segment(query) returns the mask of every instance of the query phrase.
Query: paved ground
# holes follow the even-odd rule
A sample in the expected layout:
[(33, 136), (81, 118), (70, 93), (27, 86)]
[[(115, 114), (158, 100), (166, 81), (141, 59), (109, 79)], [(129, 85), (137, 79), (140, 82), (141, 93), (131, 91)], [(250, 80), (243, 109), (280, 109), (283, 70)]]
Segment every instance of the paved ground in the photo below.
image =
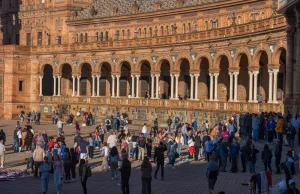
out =
[[(166, 167), (165, 170), (165, 181), (157, 180), (152, 180), (152, 193), (158, 194), (162, 193), (167, 194), (204, 193), (208, 193), (207, 180), (205, 174), (207, 165), (204, 161), (196, 162), (179, 163), (176, 164), (177, 168), (173, 169)], [(216, 191), (224, 191), (228, 194), (233, 194), (250, 193), (249, 188), (240, 184), (244, 183), (248, 183), (250, 178), (250, 173), (238, 173), (234, 174), (227, 172), (220, 174), (216, 186)], [(100, 193), (114, 194), (121, 193), (121, 189), (118, 186), (118, 181), (110, 181), (110, 172), (99, 172), (96, 166), (93, 170), (93, 175), (88, 181), (88, 193)], [(21, 178), (14, 181), (0, 182), (0, 192), (7, 194), (20, 194), (25, 193), (30, 194), (41, 193), (41, 181), (38, 179), (34, 179), (31, 177), (26, 178)], [(9, 149), (6, 154), (6, 167), (11, 168), (17, 168), (24, 169), (25, 165), (24, 159), (31, 155), (27, 153), (14, 153)], [(130, 182), (130, 189), (133, 194), (141, 193), (140, 162), (136, 161), (132, 163), (133, 168)], [(16, 121), (0, 121), (0, 128), (3, 128), (7, 136), (7, 146), (10, 147), (13, 141), (13, 132)], [(73, 194), (82, 193), (81, 185), (79, 181), (75, 183), (65, 184), (63, 186), (63, 193), (69, 192)], [(43, 123), (42, 121), (41, 125), (33, 125), (33, 130), (46, 130), (49, 135), (55, 135), (57, 131), (56, 127), (49, 123)], [(73, 129), (69, 126), (65, 126), (64, 130), (67, 140), (67, 146), (72, 146), (73, 142)], [(94, 159), (90, 161), (91, 164), (97, 166), (100, 164), (101, 158), (98, 151), (96, 151), (96, 155)], [(55, 188), (53, 182), (53, 178), (51, 178), (49, 185), (49, 194), (55, 193)], [(94, 130), (94, 127), (84, 127), (81, 131), (86, 135)], [(258, 157), (257, 172), (263, 171), (263, 166), (259, 155)], [(273, 182), (276, 183), (284, 177), (284, 175), (277, 175), (273, 174)], [(258, 142), (255, 146), (261, 151), (264, 143), (264, 142)], [(300, 186), (300, 178), (295, 178), (297, 184)], [(273, 172), (275, 169), (275, 163), (273, 160), (272, 164)], [(283, 156), (286, 152), (288, 148), (284, 147)], [(153, 170), (155, 170), (155, 165), (153, 165)], [(227, 166), (227, 170), (229, 170), (230, 166)], [(183, 152), (187, 152), (185, 148)], [(298, 163), (296, 167), (298, 171)]]

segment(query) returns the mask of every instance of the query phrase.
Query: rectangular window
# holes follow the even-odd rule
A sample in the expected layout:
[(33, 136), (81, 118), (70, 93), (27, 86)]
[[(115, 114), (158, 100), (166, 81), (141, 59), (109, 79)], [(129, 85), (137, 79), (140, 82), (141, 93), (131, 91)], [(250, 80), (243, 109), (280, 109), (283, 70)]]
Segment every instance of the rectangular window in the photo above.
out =
[(38, 39), (37, 37), (38, 41), (38, 46), (41, 46), (42, 44), (42, 32), (38, 32)]
[(23, 88), (24, 81), (23, 80), (19, 80), (19, 91), (22, 92), (24, 87)]
[(48, 45), (51, 45), (51, 35), (48, 35)]
[(57, 44), (61, 44), (61, 36), (57, 36), (56, 40)]
[(31, 46), (31, 33), (27, 33), (26, 36), (26, 44), (27, 46)]

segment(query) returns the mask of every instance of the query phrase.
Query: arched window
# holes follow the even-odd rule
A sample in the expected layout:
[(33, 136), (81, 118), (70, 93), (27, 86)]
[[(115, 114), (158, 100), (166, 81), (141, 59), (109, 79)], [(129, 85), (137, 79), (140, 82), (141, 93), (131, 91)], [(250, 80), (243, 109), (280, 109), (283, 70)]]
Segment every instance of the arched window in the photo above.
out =
[(122, 35), (121, 36), (123, 37), (121, 37), (123, 41), (125, 38), (125, 30), (122, 30)]
[(147, 30), (148, 29), (144, 28), (144, 38), (148, 37), (147, 36)]
[(100, 34), (100, 40), (102, 43), (103, 40), (103, 36), (104, 38), (103, 33), (102, 31)]
[(80, 42), (83, 42), (83, 34), (81, 32), (80, 37)]
[(169, 26), (166, 26), (166, 35), (169, 35)]
[(140, 39), (142, 35), (142, 33), (141, 28), (140, 27), (138, 32)]
[(164, 28), (165, 27), (161, 26), (161, 36), (164, 36)]
[(183, 27), (183, 33), (186, 33), (186, 24), (184, 22)]
[(108, 32), (106, 30), (105, 35), (105, 41), (108, 41)]
[(150, 26), (149, 31), (149, 36), (152, 37), (152, 28)]
[[(78, 43), (79, 39), (78, 41), (79, 37), (77, 33), (75, 36), (75, 42)], [(49, 44), (48, 43), (48, 45), (49, 45)]]
[(85, 33), (85, 37), (84, 41), (87, 42), (88, 42), (88, 35), (89, 34)]
[(95, 35), (95, 40), (97, 43), (98, 39), (98, 32), (96, 32)]
[(188, 33), (192, 32), (191, 31), (191, 23), (188, 23)]
[(205, 21), (205, 30), (208, 30), (208, 21)]
[(130, 30), (128, 28), (127, 33), (127, 39), (130, 39)]

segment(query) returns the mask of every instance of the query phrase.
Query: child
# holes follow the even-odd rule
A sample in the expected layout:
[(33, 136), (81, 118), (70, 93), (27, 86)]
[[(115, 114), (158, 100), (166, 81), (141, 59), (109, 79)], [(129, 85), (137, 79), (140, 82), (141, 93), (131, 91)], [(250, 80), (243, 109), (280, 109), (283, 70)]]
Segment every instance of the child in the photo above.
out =
[(34, 173), (33, 166), (33, 157), (28, 157), (30, 158), (25, 158), (25, 161), (27, 164), (26, 168), (26, 172), (29, 173), (33, 174)]
[(54, 147), (54, 140), (53, 136), (50, 136), (49, 139), (48, 147), (48, 151), (50, 151), (50, 149)]

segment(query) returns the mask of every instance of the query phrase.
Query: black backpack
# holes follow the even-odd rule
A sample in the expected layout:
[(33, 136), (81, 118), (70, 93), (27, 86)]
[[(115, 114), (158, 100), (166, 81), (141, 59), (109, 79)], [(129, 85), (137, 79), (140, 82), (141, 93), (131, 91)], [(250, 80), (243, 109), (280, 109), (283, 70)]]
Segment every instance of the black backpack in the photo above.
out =
[(27, 136), (27, 140), (32, 140), (33, 139), (33, 135), (32, 132), (28, 131)]
[(143, 147), (144, 148), (146, 143), (145, 138), (141, 138), (139, 142), (139, 147)]

